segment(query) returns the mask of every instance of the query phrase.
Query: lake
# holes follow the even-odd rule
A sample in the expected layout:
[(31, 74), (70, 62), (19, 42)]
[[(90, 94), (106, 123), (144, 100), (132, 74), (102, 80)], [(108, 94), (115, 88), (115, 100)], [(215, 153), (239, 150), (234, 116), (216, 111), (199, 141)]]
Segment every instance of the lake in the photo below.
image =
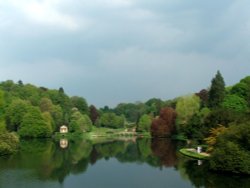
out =
[(117, 141), (101, 139), (92, 141), (86, 140), (81, 140), (69, 141), (65, 139), (59, 141), (47, 140), (22, 140), (19, 151), (14, 155), (0, 158), (0, 187), (3, 188), (44, 188), (84, 188), (82, 187), (91, 188), (136, 188), (140, 187), (145, 188), (166, 188), (213, 187), (242, 187), (250, 187), (250, 178), (246, 177), (218, 174), (207, 170), (207, 164), (203, 161), (192, 160), (181, 155), (177, 150), (185, 145), (166, 139), (141, 139), (130, 138)]

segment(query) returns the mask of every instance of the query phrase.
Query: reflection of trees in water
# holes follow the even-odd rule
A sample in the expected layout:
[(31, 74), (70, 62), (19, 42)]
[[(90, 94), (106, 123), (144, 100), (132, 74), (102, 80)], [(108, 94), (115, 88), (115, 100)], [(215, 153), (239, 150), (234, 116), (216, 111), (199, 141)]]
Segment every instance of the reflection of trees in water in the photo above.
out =
[(180, 172), (181, 176), (191, 181), (195, 187), (250, 187), (250, 178), (226, 176), (216, 174), (207, 170), (206, 163), (200, 166), (197, 165), (197, 161), (191, 161), (184, 157), (176, 155), (176, 144), (169, 139), (137, 139), (136, 143), (130, 142), (115, 141), (101, 144), (92, 145), (92, 143), (86, 140), (70, 141), (69, 143), (69, 147), (65, 149), (60, 148), (58, 143), (55, 143), (50, 140), (30, 140), (21, 142), (20, 150), (17, 154), (12, 156), (7, 159), (0, 159), (0, 170), (11, 169), (33, 169), (33, 174), (31, 175), (43, 180), (49, 180), (63, 182), (65, 178), (71, 173), (75, 174), (84, 173), (88, 168), (90, 163), (94, 164), (99, 160), (104, 159), (108, 159), (112, 157), (123, 163), (132, 163), (147, 164), (154, 167), (175, 167)]
[(161, 165), (163, 165), (166, 167), (171, 167), (176, 165), (178, 161), (177, 162), (176, 150), (176, 146), (174, 142), (170, 139), (152, 139), (151, 149), (152, 149), (153, 154), (159, 158)]
[(181, 161), (178, 166), (178, 170), (182, 172), (181, 173), (185, 174), (195, 187), (201, 187), (222, 188), (228, 188), (233, 187), (231, 188), (237, 187), (246, 188), (250, 187), (250, 178), (239, 175), (225, 174), (221, 174), (213, 172), (208, 170), (208, 164), (205, 162), (200, 166), (197, 165), (197, 161), (195, 160), (187, 160), (186, 158), (182, 158)]
[(97, 153), (99, 153), (99, 155), (107, 159), (109, 159), (111, 157), (115, 157), (119, 154), (123, 154), (126, 150), (126, 143), (121, 141), (113, 141), (115, 142), (110, 142), (103, 144), (98, 144), (94, 146)]
[(57, 147), (55, 152), (54, 153), (53, 157), (55, 161), (59, 160), (58, 165), (53, 171), (50, 175), (53, 179), (59, 180), (59, 182), (63, 182), (64, 178), (71, 173), (76, 174), (78, 174), (86, 171), (88, 167), (89, 161), (89, 157), (91, 153), (92, 149), (92, 145), (89, 141), (85, 140), (77, 140), (70, 143), (68, 148), (66, 149), (62, 149), (58, 147)]
[(89, 163), (89, 157), (91, 153), (92, 149), (92, 145), (89, 141), (85, 140), (80, 140), (69, 143), (70, 147), (63, 149), (58, 146), (58, 143), (55, 143), (50, 140), (22, 140), (20, 146), (19, 152), (17, 154), (12, 156), (7, 160), (5, 162), (1, 162), (1, 169), (5, 168), (6, 169), (12, 168), (19, 169), (29, 169), (33, 170), (33, 174), (38, 178), (42, 180), (58, 180), (59, 182), (63, 182), (64, 178), (71, 173), (75, 174), (84, 172), (87, 168)]
[(100, 153), (99, 154), (95, 147), (93, 147), (93, 149), (90, 155), (90, 162), (93, 166), (98, 160), (99, 159), (102, 157)]
[(164, 165), (165, 166), (169, 166), (174, 165), (175, 158), (174, 151), (174, 147), (172, 147), (170, 142), (161, 140), (142, 139), (138, 139), (136, 143), (130, 142), (116, 141), (93, 145), (90, 141), (84, 140), (69, 141), (68, 147), (63, 149), (59, 147), (59, 143), (52, 142), (51, 140), (23, 140), (20, 145), (20, 151), (1, 165), (1, 169), (7, 168), (32, 169), (35, 176), (42, 180), (55, 180), (61, 182), (71, 173), (76, 174), (86, 172), (89, 163), (94, 164), (101, 159), (108, 159), (112, 157), (123, 163), (146, 163), (152, 166), (157, 167)]

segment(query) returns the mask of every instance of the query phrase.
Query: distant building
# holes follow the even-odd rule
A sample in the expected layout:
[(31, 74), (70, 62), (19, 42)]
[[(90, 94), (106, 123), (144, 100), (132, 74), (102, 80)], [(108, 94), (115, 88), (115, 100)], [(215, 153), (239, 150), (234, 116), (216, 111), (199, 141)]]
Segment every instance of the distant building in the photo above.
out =
[(64, 125), (60, 127), (60, 133), (68, 133), (68, 127)]

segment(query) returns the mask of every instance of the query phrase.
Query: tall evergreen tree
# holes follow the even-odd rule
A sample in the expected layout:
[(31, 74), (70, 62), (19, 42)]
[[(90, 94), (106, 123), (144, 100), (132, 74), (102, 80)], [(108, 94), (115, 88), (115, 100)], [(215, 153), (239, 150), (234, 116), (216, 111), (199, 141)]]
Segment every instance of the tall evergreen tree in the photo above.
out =
[(211, 83), (211, 87), (209, 91), (209, 106), (213, 108), (214, 107), (218, 107), (223, 100), (225, 96), (225, 83), (223, 78), (220, 72), (221, 71), (217, 71), (217, 72), (216, 76), (212, 79)]

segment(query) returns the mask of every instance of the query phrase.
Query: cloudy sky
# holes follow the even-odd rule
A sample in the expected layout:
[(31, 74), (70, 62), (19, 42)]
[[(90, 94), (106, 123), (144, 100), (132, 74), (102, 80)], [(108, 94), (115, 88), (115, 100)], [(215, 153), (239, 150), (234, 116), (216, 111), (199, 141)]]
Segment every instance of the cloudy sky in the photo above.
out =
[(209, 86), (212, 78), (219, 69), (228, 85), (233, 84), (250, 73), (250, 0), (221, 0), (217, 1), (185, 0), (0, 0), (0, 81), (10, 79), (17, 81), (21, 79), (24, 83), (29, 83), (50, 88), (58, 88), (62, 86), (69, 95), (76, 95), (85, 97), (90, 104), (94, 104), (100, 107), (106, 105), (113, 106), (121, 102), (127, 102), (144, 101), (153, 97), (168, 99), (198, 91)]

